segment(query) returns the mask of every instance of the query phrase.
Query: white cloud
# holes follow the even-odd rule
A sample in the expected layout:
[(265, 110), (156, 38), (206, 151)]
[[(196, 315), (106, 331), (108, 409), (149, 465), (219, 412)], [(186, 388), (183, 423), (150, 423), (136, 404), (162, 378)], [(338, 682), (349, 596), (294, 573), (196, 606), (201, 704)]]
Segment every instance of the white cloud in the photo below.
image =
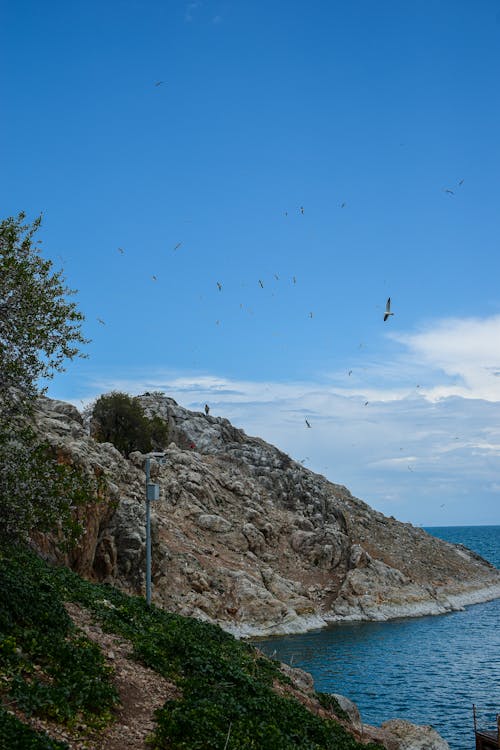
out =
[(426, 389), (426, 396), (433, 400), (454, 396), (465, 398), (479, 398), (496, 402), (500, 401), (500, 314), (487, 318), (447, 319), (439, 321), (418, 333), (402, 334), (391, 334), (393, 339), (405, 345), (412, 356), (423, 364), (441, 372), (452, 378), (459, 379), (454, 383), (437, 383), (432, 387)]
[[(161, 390), (187, 408), (201, 411), (208, 401), (212, 414), (224, 416), (251, 435), (261, 436), (320, 474), (348, 487), (355, 494), (382, 511), (419, 524), (492, 523), (500, 521), (493, 498), (500, 473), (500, 381), (495, 374), (496, 347), (500, 337), (500, 316), (484, 320), (442, 320), (423, 331), (390, 337), (395, 351), (367, 364), (360, 371), (328, 373), (306, 381), (256, 381), (206, 373), (181, 373), (170, 370), (132, 374), (128, 378), (98, 377), (88, 388), (84, 401), (109, 390), (121, 390), (133, 394)], [(306, 416), (313, 428), (305, 426)]]

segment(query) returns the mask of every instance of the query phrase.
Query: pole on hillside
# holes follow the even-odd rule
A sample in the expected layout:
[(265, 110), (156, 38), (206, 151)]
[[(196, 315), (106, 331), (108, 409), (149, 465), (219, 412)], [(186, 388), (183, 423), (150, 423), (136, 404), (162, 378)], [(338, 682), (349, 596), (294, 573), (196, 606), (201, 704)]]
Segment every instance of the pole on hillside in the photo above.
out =
[(160, 485), (151, 482), (150, 477), (150, 466), (151, 458), (154, 458), (159, 464), (164, 464), (166, 460), (164, 453), (155, 452), (146, 456), (145, 465), (146, 489), (146, 602), (149, 607), (151, 604), (151, 501), (158, 501), (160, 498)]

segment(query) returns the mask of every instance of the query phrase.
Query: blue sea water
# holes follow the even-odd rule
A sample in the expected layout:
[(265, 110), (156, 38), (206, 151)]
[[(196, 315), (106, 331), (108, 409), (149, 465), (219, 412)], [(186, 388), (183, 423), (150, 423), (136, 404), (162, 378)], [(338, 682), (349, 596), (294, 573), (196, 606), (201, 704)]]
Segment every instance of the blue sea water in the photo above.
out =
[[(382, 623), (343, 623), (301, 635), (259, 639), (256, 643), (264, 652), (282, 661), (304, 669), (313, 675), (317, 691), (345, 694), (359, 706), (363, 722), (377, 726), (388, 719), (401, 718), (419, 724), (431, 724), (449, 743), (452, 750), (472, 750), (474, 746), (472, 704), (476, 703), (482, 727), (494, 726), (495, 717), (500, 711), (500, 599), (468, 607), (463, 611), (439, 616), (401, 619)], [(436, 527), (425, 529), (431, 534), (450, 542), (464, 544), (500, 568), (500, 526), (472, 527)]]

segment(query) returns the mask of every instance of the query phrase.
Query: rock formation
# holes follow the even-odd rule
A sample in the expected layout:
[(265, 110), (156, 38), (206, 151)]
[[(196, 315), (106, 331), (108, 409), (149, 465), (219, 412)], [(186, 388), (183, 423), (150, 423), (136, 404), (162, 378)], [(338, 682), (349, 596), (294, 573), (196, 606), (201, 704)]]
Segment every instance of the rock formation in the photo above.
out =
[[(302, 631), (342, 619), (383, 619), (405, 615), (436, 614), (500, 596), (500, 572), (468, 549), (435, 539), (419, 528), (385, 517), (341, 487), (312, 472), (261, 439), (250, 437), (222, 418), (187, 410), (165, 395), (156, 393), (139, 397), (147, 415), (163, 418), (169, 426), (169, 445), (165, 447), (166, 465), (152, 464), (152, 471), (161, 488), (161, 500), (152, 504), (153, 572), (153, 601), (169, 610), (215, 622), (236, 635), (245, 636)], [(129, 592), (144, 593), (145, 572), (145, 491), (144, 456), (135, 452), (126, 460), (111, 444), (94, 442), (78, 411), (69, 404), (44, 398), (40, 400), (37, 420), (40, 433), (73, 461), (106, 478), (107, 501), (86, 511), (87, 534), (68, 563), (85, 575), (120, 586)]]

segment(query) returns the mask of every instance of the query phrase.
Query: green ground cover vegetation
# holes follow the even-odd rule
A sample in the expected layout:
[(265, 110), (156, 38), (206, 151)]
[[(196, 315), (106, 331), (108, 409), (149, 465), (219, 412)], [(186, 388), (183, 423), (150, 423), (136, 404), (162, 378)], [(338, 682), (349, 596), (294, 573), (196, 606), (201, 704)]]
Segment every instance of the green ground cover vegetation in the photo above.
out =
[(168, 613), (154, 606), (148, 608), (143, 598), (129, 596), (110, 586), (94, 584), (82, 579), (65, 567), (51, 567), (29, 550), (2, 546), (0, 551), (0, 748), (65, 748), (64, 744), (32, 731), (6, 711), (14, 705), (25, 714), (49, 718), (70, 727), (76, 723), (98, 730), (111, 720), (118, 698), (112, 680), (112, 674), (99, 649), (75, 628), (64, 607), (64, 602), (74, 602), (88, 609), (105, 630), (131, 640), (136, 659), (178, 685), (181, 697), (168, 701), (156, 714), (156, 729), (150, 739), (150, 748), (240, 750), (251, 748), (266, 750), (359, 750), (362, 746), (339, 724), (311, 713), (296, 698), (280, 696), (272, 688), (274, 680), (286, 684), (290, 680), (280, 671), (278, 662), (265, 658), (251, 645), (237, 640), (216, 626)]

